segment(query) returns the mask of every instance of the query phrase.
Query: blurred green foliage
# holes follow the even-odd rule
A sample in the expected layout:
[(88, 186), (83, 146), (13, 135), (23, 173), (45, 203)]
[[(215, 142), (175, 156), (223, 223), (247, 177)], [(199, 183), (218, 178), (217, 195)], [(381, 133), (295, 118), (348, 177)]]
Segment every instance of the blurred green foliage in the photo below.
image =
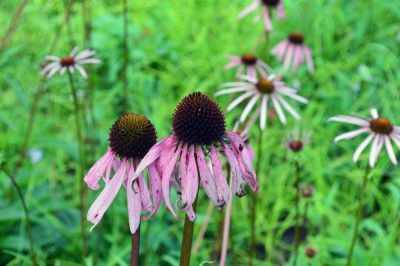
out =
[[(282, 144), (287, 134), (296, 126), (314, 133), (311, 143), (301, 155), (304, 182), (316, 186), (316, 192), (309, 210), (309, 227), (306, 243), (300, 247), (300, 265), (343, 265), (352, 235), (363, 164), (355, 165), (350, 160), (358, 140), (334, 145), (332, 139), (347, 127), (327, 122), (329, 116), (357, 112), (367, 116), (369, 108), (376, 107), (385, 116), (399, 123), (400, 45), (400, 3), (393, 1), (365, 0), (356, 1), (336, 0), (288, 1), (284, 2), (288, 19), (274, 22), (270, 47), (295, 30), (304, 32), (307, 44), (313, 49), (316, 71), (310, 76), (303, 67), (298, 73), (285, 75), (285, 80), (290, 86), (299, 85), (301, 94), (310, 99), (310, 103), (301, 109), (303, 120), (284, 126), (275, 121), (269, 124), (262, 156), (256, 159), (262, 160), (257, 223), (257, 265), (291, 265), (289, 256), (293, 239), (289, 230), (294, 224), (294, 176), (293, 160)], [(163, 1), (131, 1), (129, 13), (129, 111), (143, 113), (155, 124), (160, 139), (171, 132), (171, 116), (180, 98), (193, 91), (203, 91), (212, 96), (221, 83), (234, 80), (234, 71), (224, 71), (225, 53), (241, 54), (252, 50), (263, 29), (261, 24), (252, 24), (252, 15), (239, 22), (236, 15), (252, 1), (230, 0), (175, 0)], [(82, 265), (80, 246), (78, 198), (78, 180), (75, 171), (78, 152), (74, 129), (73, 107), (67, 77), (58, 76), (45, 83), (45, 91), (40, 98), (30, 149), (41, 153), (43, 158), (35, 162), (29, 155), (16, 179), (23, 189), (31, 212), (35, 245), (41, 265)], [(13, 168), (23, 143), (33, 97), (40, 79), (40, 68), (57, 31), (61, 31), (61, 37), (55, 55), (67, 54), (75, 45), (85, 49), (81, 1), (75, 1), (69, 23), (60, 27), (66, 3), (59, 0), (31, 0), (27, 5), (8, 48), (0, 52), (0, 154), (7, 167)], [(93, 120), (89, 119), (86, 127), (88, 151), (87, 169), (106, 151), (108, 130), (116, 118), (122, 114), (123, 88), (120, 72), (124, 59), (121, 2), (92, 0), (92, 33), (89, 46), (97, 51), (102, 64), (88, 69), (93, 90)], [(369, 183), (360, 237), (355, 250), (354, 265), (400, 266), (400, 182), (398, 170), (382, 155)], [(130, 246), (125, 194), (122, 190), (98, 227), (88, 235), (90, 254), (83, 260), (86, 265), (128, 265)], [(22, 207), (8, 178), (0, 172), (0, 265), (29, 265), (28, 245)], [(155, 217), (142, 225), (141, 259), (148, 265), (178, 265), (183, 216), (177, 222), (163, 207)], [(249, 196), (234, 201), (228, 265), (247, 263), (247, 249), (249, 234)], [(214, 210), (210, 225), (200, 249), (192, 258), (193, 265), (204, 265), (215, 259), (216, 241), (222, 212)], [(4, 34), (18, 5), (18, 1), (4, 0), (0, 2), (0, 34)], [(208, 199), (200, 194), (197, 226), (203, 221)], [(315, 246), (319, 254), (312, 260), (305, 258), (303, 246)], [(80, 95), (87, 98), (87, 82), (77, 78)], [(228, 128), (239, 113), (227, 113)], [(229, 97), (219, 97), (218, 101), (224, 109), (227, 105)], [(89, 191), (88, 207), (99, 192)], [(269, 56), (268, 61), (273, 68), (279, 68), (279, 63)], [(258, 135), (255, 129), (250, 138), (250, 143)]]

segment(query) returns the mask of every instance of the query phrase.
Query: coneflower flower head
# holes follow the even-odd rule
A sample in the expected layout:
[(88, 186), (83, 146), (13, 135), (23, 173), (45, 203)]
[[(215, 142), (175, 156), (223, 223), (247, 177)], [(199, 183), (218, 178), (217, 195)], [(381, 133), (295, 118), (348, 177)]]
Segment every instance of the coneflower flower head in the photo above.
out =
[(242, 152), (245, 144), (243, 138), (235, 133), (226, 131), (223, 113), (220, 107), (208, 96), (202, 93), (192, 93), (184, 98), (178, 105), (173, 116), (173, 134), (169, 136), (152, 147), (139, 166), (135, 176), (150, 163), (158, 162), (162, 175), (162, 184), (164, 200), (168, 209), (176, 216), (175, 211), (170, 201), (170, 190), (173, 183), (178, 186), (177, 190), (181, 191), (180, 208), (184, 210), (193, 222), (196, 217), (192, 206), (197, 196), (200, 185), (216, 207), (223, 207), (229, 200), (231, 194), (226, 176), (223, 170), (220, 155), (224, 154), (232, 170), (231, 191), (239, 196), (245, 195), (244, 186), (246, 181), (254, 191), (258, 191), (258, 186), (253, 168), (247, 154)]
[(258, 73), (263, 77), (267, 77), (267, 73), (273, 72), (272, 71), (272, 69), (264, 62), (255, 55), (253, 54), (244, 54), (240, 56), (228, 55), (225, 56), (231, 60), (228, 63), (225, 67), (225, 69), (230, 69), (234, 67), (238, 67), (238, 69), (236, 73), (237, 78), (238, 77), (245, 74), (246, 75), (256, 78)]
[(301, 152), (310, 141), (311, 135), (309, 132), (303, 132), (301, 133), (299, 129), (295, 129), (294, 131), (289, 134), (285, 142), (285, 145), (288, 150), (292, 152), (297, 153)]
[(247, 76), (242, 76), (243, 82), (231, 82), (223, 84), (224, 88), (218, 91), (215, 95), (217, 96), (242, 92), (243, 94), (230, 103), (227, 109), (228, 112), (232, 111), (244, 101), (249, 98), (250, 98), (240, 117), (240, 122), (244, 122), (250, 113), (255, 107), (258, 102), (260, 107), (257, 107), (251, 120), (250, 126), (260, 116), (260, 127), (263, 131), (266, 127), (268, 111), (268, 104), (270, 100), (280, 120), (285, 125), (287, 121), (283, 109), (287, 111), (296, 119), (300, 119), (300, 115), (294, 109), (283, 97), (287, 97), (304, 104), (308, 103), (308, 100), (298, 95), (296, 90), (286, 87), (282, 81), (274, 79), (272, 75), (268, 78), (254, 78)]
[[(239, 20), (243, 18), (260, 7), (261, 9), (261, 14), (263, 18), (264, 23), (266, 31), (270, 31), (272, 30), (272, 26), (271, 19), (269, 13), (270, 9), (277, 9), (278, 14), (278, 18), (281, 19), (285, 18), (285, 14), (284, 7), (282, 1), (283, 0), (254, 0), (252, 4), (241, 12), (239, 16)], [(261, 18), (260, 17), (256, 17), (256, 21), (257, 21)]]
[(395, 166), (398, 162), (393, 149), (392, 140), (399, 149), (400, 147), (400, 127), (396, 126), (389, 120), (383, 117), (380, 117), (376, 109), (371, 109), (371, 119), (367, 119), (351, 116), (347, 116), (341, 115), (330, 118), (330, 121), (334, 121), (346, 123), (358, 126), (362, 128), (345, 133), (336, 137), (335, 142), (342, 140), (354, 138), (365, 133), (369, 134), (365, 140), (359, 145), (354, 154), (353, 159), (354, 162), (358, 161), (361, 154), (371, 142), (372, 143), (369, 161), (370, 167), (374, 167), (378, 158), (380, 152), (384, 144), (385, 145), (389, 158)]
[(287, 71), (291, 66), (293, 71), (297, 70), (303, 62), (306, 62), (309, 72), (314, 72), (314, 65), (310, 48), (304, 44), (304, 35), (299, 32), (293, 32), (284, 40), (279, 43), (273, 48), (272, 53), (279, 61), (283, 62), (283, 72)]
[(89, 64), (98, 64), (101, 62), (99, 59), (91, 58), (96, 52), (88, 49), (81, 52), (77, 54), (79, 48), (75, 47), (67, 56), (61, 58), (54, 56), (46, 56), (46, 60), (51, 62), (42, 70), (42, 74), (46, 74), (47, 78), (51, 78), (55, 73), (59, 71), (62, 76), (67, 70), (72, 74), (77, 70), (82, 76), (85, 80), (87, 78), (87, 74), (82, 65)]
[[(154, 127), (150, 121), (144, 116), (139, 114), (127, 114), (120, 117), (113, 125), (110, 130), (109, 139), (109, 147), (107, 153), (95, 163), (84, 178), (84, 180), (91, 189), (96, 190), (99, 188), (99, 182), (102, 177), (105, 182), (105, 187), (88, 211), (87, 218), (93, 225), (92, 229), (98, 224), (116, 196), (121, 186), (125, 186), (127, 191), (127, 200), (129, 221), (131, 233), (135, 233), (140, 223), (142, 211), (149, 213), (144, 219), (148, 219), (156, 213), (162, 200), (161, 180), (155, 164), (148, 165), (150, 191), (142, 173), (133, 179), (135, 173), (135, 169), (145, 155), (156, 142), (156, 132)], [(111, 177), (112, 171), (115, 174)]]

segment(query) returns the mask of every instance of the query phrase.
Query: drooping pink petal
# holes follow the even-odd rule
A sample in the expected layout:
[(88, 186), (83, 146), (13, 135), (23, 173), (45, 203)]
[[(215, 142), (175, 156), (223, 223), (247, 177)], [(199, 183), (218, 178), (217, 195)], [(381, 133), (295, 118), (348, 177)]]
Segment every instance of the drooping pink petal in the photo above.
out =
[(211, 172), (209, 167), (208, 167), (206, 159), (201, 147), (197, 146), (196, 150), (198, 167), (199, 167), (199, 171), (201, 183), (207, 195), (211, 200), (214, 204), (214, 205), (218, 207), (222, 207), (225, 203), (223, 199), (219, 199), (218, 196), (215, 181), (212, 173)]
[(314, 70), (314, 65), (310, 49), (307, 47), (302, 48), (304, 49), (304, 53), (306, 60), (309, 72), (313, 72)]
[(187, 170), (186, 174), (184, 177), (185, 180), (182, 179), (182, 182), (185, 183), (185, 188), (182, 192), (182, 197), (183, 209), (189, 208), (190, 207), (191, 208), (197, 196), (199, 185), (199, 179), (197, 166), (196, 162), (195, 151), (195, 147), (192, 145), (189, 149), (188, 157)]
[(247, 75), (253, 77), (257, 78), (255, 77), (257, 77), (257, 73), (255, 67), (253, 66), (248, 66), (247, 71)]
[[(160, 155), (157, 166), (160, 174), (162, 175), (163, 172), (170, 159), (174, 152), (176, 148), (177, 143), (175, 138), (173, 139), (176, 141), (170, 141), (165, 145), (163, 150)], [(173, 174), (175, 171), (175, 167), (173, 170)], [(170, 180), (173, 181), (173, 179)]]
[(86, 175), (85, 174), (84, 180), (85, 182), (91, 189), (96, 190), (99, 188), (99, 184), (98, 184), (101, 177), (105, 177), (110, 174), (109, 173), (115, 157), (115, 154), (111, 151), (110, 147), (105, 155), (104, 155), (94, 164)]
[(151, 211), (152, 207), (152, 203), (150, 197), (150, 193), (145, 180), (144, 177), (143, 173), (141, 174), (140, 174), (137, 180), (138, 180), (138, 183), (140, 191), (142, 206), (142, 210), (147, 211)]
[(241, 64), (241, 58), (239, 57), (234, 57), (236, 58), (232, 58), (229, 62), (224, 68), (227, 70), (232, 68)]
[(339, 140), (351, 139), (364, 133), (369, 132), (370, 132), (370, 128), (363, 128), (348, 132), (347, 132), (336, 137), (334, 140), (336, 142), (341, 141)]
[(379, 153), (382, 147), (383, 142), (381, 140), (381, 136), (378, 134), (376, 134), (372, 144), (370, 155), (370, 157), (369, 161), (370, 167), (374, 167), (379, 155)]
[(286, 16), (284, 9), (284, 5), (283, 5), (282, 1), (280, 1), (277, 6), (277, 11), (279, 20), (280, 19), (284, 19)]
[(397, 165), (398, 162), (395, 154), (393, 148), (392, 144), (391, 144), (389, 136), (383, 136), (387, 152), (389, 157), (391, 161), (394, 165)]
[(175, 142), (175, 138), (173, 136), (169, 136), (164, 139), (153, 146), (148, 152), (137, 167), (134, 178), (135, 179), (150, 165), (159, 158), (161, 153), (165, 148), (165, 147), (170, 145)]
[(151, 211), (147, 216), (143, 217), (143, 220), (146, 220), (152, 217), (158, 210), (162, 200), (162, 189), (161, 178), (157, 170), (155, 165), (150, 165), (148, 168), (149, 177), (150, 183), (150, 188), (153, 201), (153, 207)]
[(176, 166), (178, 159), (179, 156), (181, 152), (181, 146), (179, 145), (176, 150), (172, 156), (169, 160), (162, 174), (162, 188), (164, 199), (165, 202), (167, 207), (173, 215), (175, 217), (177, 217), (174, 209), (172, 206), (170, 199), (170, 197), (171, 177)]
[(266, 31), (271, 31), (272, 29), (272, 25), (269, 14), (268, 15), (268, 11), (266, 5), (262, 5), (262, 13), (264, 20), (265, 27)]
[(92, 230), (101, 220), (104, 214), (111, 204), (119, 190), (123, 182), (127, 176), (127, 166), (128, 162), (124, 161), (124, 162), (115, 175), (110, 181), (110, 182), (105, 185), (105, 187), (90, 208), (87, 214), (87, 218), (93, 225)]
[(245, 195), (244, 185), (244, 181), (240, 170), (239, 164), (232, 151), (231, 148), (222, 141), (221, 143), (224, 149), (223, 150), (229, 163), (230, 169), (231, 167), (232, 188), (232, 192), (236, 194), (236, 195), (240, 197)]
[(241, 19), (243, 18), (255, 10), (256, 10), (259, 5), (259, 0), (254, 0), (252, 4), (246, 8), (240, 13), (238, 18)]
[(210, 156), (216, 185), (218, 196), (219, 199), (224, 201), (225, 204), (229, 201), (230, 195), (229, 187), (227, 181), (224, 171), (223, 171), (221, 163), (217, 150), (214, 145), (211, 145)]
[(141, 194), (140, 185), (139, 187), (138, 179), (133, 179), (134, 175), (134, 169), (132, 164), (131, 166), (131, 171), (128, 172), (128, 182), (126, 183), (131, 184), (126, 187), (127, 191), (127, 198), (128, 214), (130, 230), (132, 234), (134, 234), (138, 228), (140, 223), (142, 207)]

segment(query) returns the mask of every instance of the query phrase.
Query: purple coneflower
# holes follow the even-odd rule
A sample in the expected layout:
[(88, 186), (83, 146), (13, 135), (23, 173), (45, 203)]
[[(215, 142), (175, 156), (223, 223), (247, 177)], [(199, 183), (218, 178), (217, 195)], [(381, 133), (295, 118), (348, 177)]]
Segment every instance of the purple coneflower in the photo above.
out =
[(245, 74), (246, 75), (256, 78), (258, 73), (262, 76), (266, 78), (267, 77), (267, 73), (272, 72), (272, 70), (266, 63), (259, 59), (256, 55), (252, 54), (245, 54), (241, 56), (227, 55), (225, 56), (230, 59), (229, 63), (225, 66), (225, 69), (230, 69), (234, 67), (239, 67), (236, 73), (237, 78), (238, 77)]
[[(100, 222), (104, 214), (111, 204), (122, 185), (126, 186), (127, 194), (127, 200), (130, 230), (133, 235), (139, 227), (142, 211), (149, 213), (144, 219), (148, 219), (156, 213), (162, 200), (162, 196), (161, 179), (157, 170), (157, 166), (153, 163), (147, 165), (149, 175), (150, 191), (147, 185), (143, 173), (143, 169), (135, 176), (135, 168), (153, 145), (156, 143), (156, 132), (154, 127), (150, 121), (144, 116), (139, 114), (127, 114), (122, 116), (115, 122), (110, 131), (109, 138), (109, 148), (105, 155), (98, 160), (92, 167), (84, 178), (84, 180), (91, 189), (96, 190), (99, 188), (99, 182), (102, 177), (105, 182), (105, 187), (88, 211), (87, 218), (93, 225), (92, 229)], [(115, 172), (111, 178), (111, 171)]]
[[(200, 184), (216, 207), (222, 207), (229, 201), (230, 192), (227, 180), (222, 167), (221, 154), (225, 155), (232, 172), (232, 192), (239, 196), (245, 195), (244, 185), (246, 181), (254, 191), (258, 191), (258, 184), (256, 180), (256, 175), (252, 167), (251, 162), (247, 155), (242, 152), (245, 144), (244, 140), (238, 134), (225, 131), (225, 122), (223, 113), (219, 106), (207, 95), (197, 92), (186, 96), (178, 105), (173, 116), (173, 134), (169, 136), (151, 148), (138, 167), (135, 178), (149, 165), (159, 161), (159, 167), (162, 172), (162, 184), (164, 199), (167, 207), (176, 218), (176, 214), (170, 200), (170, 192), (173, 176), (180, 187), (181, 193), (181, 207), (187, 214), (190, 220), (194, 221), (196, 217), (192, 206), (195, 202)], [(207, 166), (210, 161), (211, 167)]]
[(361, 154), (372, 141), (372, 145), (369, 160), (370, 167), (374, 167), (383, 145), (385, 145), (388, 155), (392, 163), (396, 165), (397, 161), (392, 145), (391, 140), (400, 148), (400, 127), (393, 125), (391, 121), (385, 118), (380, 117), (376, 109), (371, 109), (371, 113), (372, 119), (365, 119), (357, 117), (340, 115), (331, 118), (328, 120), (346, 123), (358, 126), (362, 128), (345, 133), (336, 137), (334, 142), (347, 139), (351, 139), (365, 133), (369, 134), (367, 138), (359, 145), (354, 154), (353, 159), (354, 162), (358, 161)]
[(77, 54), (78, 49), (79, 48), (75, 47), (68, 56), (61, 58), (52, 55), (45, 58), (47, 60), (51, 62), (42, 70), (42, 74), (46, 74), (47, 78), (51, 78), (58, 70), (62, 76), (68, 70), (72, 75), (75, 71), (76, 68), (79, 72), (85, 80), (87, 78), (87, 74), (82, 65), (87, 64), (98, 64), (101, 62), (99, 59), (91, 58), (96, 52), (88, 49), (81, 52)]
[(279, 61), (283, 62), (283, 72), (287, 71), (291, 65), (293, 71), (297, 70), (304, 61), (306, 61), (309, 72), (314, 72), (314, 66), (311, 51), (309, 47), (304, 44), (304, 35), (298, 32), (292, 32), (288, 37), (288, 38), (282, 41), (272, 49), (272, 54), (276, 56)]
[(251, 98), (240, 116), (240, 122), (244, 122), (258, 101), (261, 104), (255, 112), (251, 121), (257, 119), (258, 115), (260, 118), (260, 127), (263, 131), (266, 126), (268, 110), (268, 103), (270, 99), (280, 120), (284, 124), (286, 124), (286, 118), (281, 106), (291, 114), (295, 118), (299, 120), (300, 116), (293, 108), (283, 97), (284, 96), (291, 98), (296, 101), (300, 102), (304, 104), (308, 103), (308, 100), (298, 95), (296, 90), (286, 87), (282, 81), (278, 80), (274, 80), (273, 76), (266, 78), (254, 78), (247, 76), (242, 76), (243, 82), (230, 82), (223, 85), (225, 88), (219, 91), (215, 95), (217, 96), (235, 93), (242, 92), (243, 94), (230, 103), (227, 109), (228, 112), (231, 111), (245, 100), (251, 97)]
[[(285, 18), (285, 14), (284, 7), (282, 1), (283, 0), (254, 0), (252, 4), (241, 12), (238, 19), (242, 19), (250, 13), (254, 11), (259, 7), (261, 7), (262, 16), (264, 21), (265, 28), (268, 32), (272, 30), (272, 25), (269, 13), (269, 9), (276, 8), (278, 12), (278, 18), (281, 19)], [(256, 17), (256, 21), (260, 19), (260, 17)]]

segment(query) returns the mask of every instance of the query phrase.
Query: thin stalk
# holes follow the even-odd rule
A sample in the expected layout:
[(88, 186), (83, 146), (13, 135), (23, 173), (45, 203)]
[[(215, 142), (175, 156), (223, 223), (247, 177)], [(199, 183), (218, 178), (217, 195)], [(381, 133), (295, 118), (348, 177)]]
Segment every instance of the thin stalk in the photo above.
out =
[(128, 76), (129, 54), (129, 46), (128, 41), (129, 37), (128, 26), (128, 0), (123, 0), (123, 51), (124, 49), (123, 56), (122, 74), (123, 86), (123, 110), (126, 114), (129, 110), (129, 98), (128, 100), (129, 93), (128, 86), (129, 88)]
[(303, 228), (306, 228), (308, 219), (308, 213), (310, 202), (310, 201), (311, 200), (307, 199), (305, 204), (303, 216), (303, 222), (302, 220), (303, 226)]
[(22, 192), (22, 190), (16, 180), (14, 176), (10, 174), (7, 170), (3, 168), (3, 170), (6, 175), (10, 180), (16, 191), (23, 207), (28, 237), (28, 239), (30, 250), (30, 254), (31, 262), (33, 266), (37, 265), (35, 249), (34, 250), (34, 245), (32, 233), (32, 229), (29, 211), (28, 207), (26, 203), (25, 198)]
[(139, 266), (140, 242), (140, 224), (137, 230), (132, 236), (131, 257), (131, 266)]
[[(251, 213), (250, 217), (251, 229), (250, 241), (249, 250), (249, 266), (253, 265), (253, 259), (255, 247), (255, 238), (256, 216), (256, 212), (258, 197), (257, 198), (257, 193), (252, 193), (252, 198)], [(260, 129), (258, 140), (257, 159), (256, 172), (258, 180), (262, 179), (260, 175), (261, 168), (261, 164), (263, 140), (263, 131)]]
[(22, 14), (28, 2), (28, 0), (22, 0), (12, 18), (9, 26), (5, 33), (3, 38), (2, 38), (0, 47), (0, 51), (3, 51), (7, 47), (11, 40), (11, 39), (17, 28)]
[(301, 174), (301, 169), (300, 164), (298, 160), (296, 160), (295, 163), (295, 187), (296, 191), (295, 204), (296, 208), (295, 221), (295, 227), (294, 248), (294, 257), (293, 266), (297, 266), (298, 256), (298, 250), (300, 242), (300, 187), (299, 189)]
[[(191, 222), (188, 216), (186, 214), (185, 219), (183, 235), (181, 250), (180, 262), (180, 266), (190, 266), (191, 253), (192, 247), (192, 242), (194, 227), (194, 222)], [(197, 205), (197, 196), (196, 198), (192, 206), (193, 206), (193, 210), (196, 211)]]
[[(33, 96), (33, 99), (29, 114), (28, 120), (22, 147), (20, 151), (19, 156), (16, 162), (11, 176), (15, 179), (19, 172), (19, 171), (23, 164), (27, 154), (31, 140), (32, 135), (33, 131), (33, 126), (36, 118), (39, 101), (41, 97), (45, 90), (45, 87), (44, 87), (46, 79), (45, 77), (41, 77), (36, 91)], [(72, 6), (72, 2), (65, 10), (64, 14), (65, 14), (63, 19), (59, 27), (60, 28), (67, 23), (70, 17)], [(57, 31), (51, 45), (50, 52), (48, 53), (52, 54), (56, 48), (62, 31)]]
[(214, 208), (214, 206), (212, 202), (210, 201), (202, 223), (200, 226), (200, 229), (196, 239), (195, 238), (194, 244), (192, 250), (192, 254), (197, 253), (203, 240), (209, 224)]
[(226, 264), (226, 262), (228, 247), (229, 236), (231, 219), (232, 203), (232, 198), (231, 196), (227, 205), (224, 222), (223, 232), (222, 243), (221, 253), (220, 260), (220, 266), (225, 266)]
[(357, 217), (353, 235), (347, 259), (346, 265), (349, 266), (351, 265), (351, 262), (353, 254), (359, 231), (359, 227), (362, 217), (362, 208), (364, 204), (364, 195), (366, 190), (368, 177), (369, 174), (371, 169), (368, 165), (363, 176), (363, 181), (362, 186), (360, 191), (359, 202), (357, 213)]
[(68, 75), (70, 84), (71, 92), (73, 97), (75, 117), (75, 124), (76, 136), (78, 141), (79, 159), (78, 158), (79, 164), (78, 180), (79, 186), (79, 196), (80, 194), (79, 204), (81, 228), (82, 252), (83, 256), (85, 257), (87, 253), (86, 237), (85, 212), (86, 198), (87, 190), (83, 180), (85, 163), (84, 156), (84, 147), (82, 129), (82, 112), (80, 103), (77, 95), (77, 91), (72, 74), (68, 70)]

